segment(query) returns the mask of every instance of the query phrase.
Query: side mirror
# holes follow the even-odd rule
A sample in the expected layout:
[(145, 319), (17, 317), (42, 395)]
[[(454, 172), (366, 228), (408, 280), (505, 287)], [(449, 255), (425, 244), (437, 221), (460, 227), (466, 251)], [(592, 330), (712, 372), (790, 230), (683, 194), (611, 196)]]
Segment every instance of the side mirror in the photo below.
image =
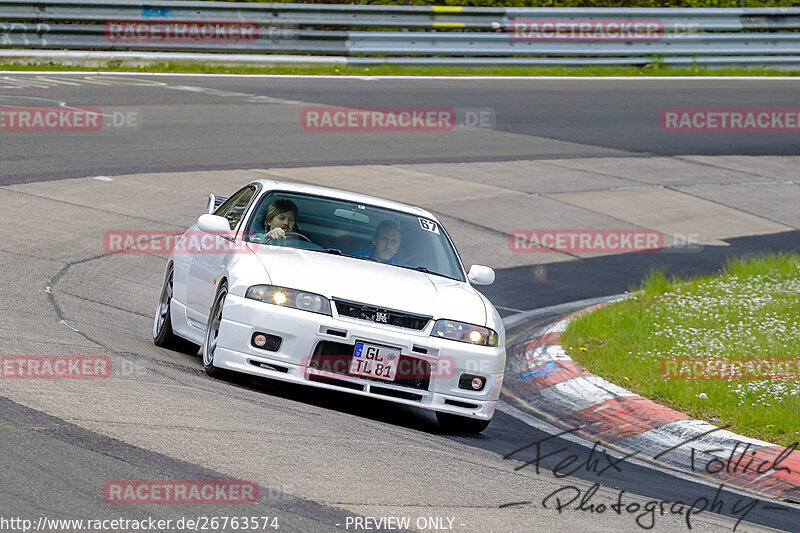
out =
[(481, 265), (472, 265), (467, 276), (470, 282), (476, 285), (491, 285), (495, 280), (495, 273), (493, 269), (489, 267)]
[(230, 232), (230, 225), (227, 219), (223, 217), (209, 214), (203, 214), (198, 218), (197, 223), (198, 229), (205, 232), (220, 234), (225, 234)]

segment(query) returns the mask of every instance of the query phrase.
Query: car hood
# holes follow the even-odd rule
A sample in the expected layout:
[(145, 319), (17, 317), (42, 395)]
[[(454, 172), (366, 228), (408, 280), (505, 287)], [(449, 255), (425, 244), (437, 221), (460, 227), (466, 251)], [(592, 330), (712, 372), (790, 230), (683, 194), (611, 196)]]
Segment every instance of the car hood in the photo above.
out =
[(273, 285), (303, 290), (320, 294), (324, 296), (417, 314), (461, 321), (478, 325), (486, 325), (487, 312), (483, 301), (475, 289), (465, 283), (443, 277), (370, 261), (310, 251), (284, 248), (275, 246), (254, 244), (251, 248), (264, 266)]

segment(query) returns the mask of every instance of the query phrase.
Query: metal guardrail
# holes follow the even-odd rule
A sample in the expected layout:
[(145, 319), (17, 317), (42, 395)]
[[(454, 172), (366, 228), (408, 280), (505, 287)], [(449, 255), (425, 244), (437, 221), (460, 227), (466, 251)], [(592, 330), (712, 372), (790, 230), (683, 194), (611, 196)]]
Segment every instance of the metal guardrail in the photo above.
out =
[[(593, 64), (645, 64), (657, 59), (669, 63), (800, 65), (800, 8), (686, 9), (614, 8), (477, 8), (405, 6), (232, 3), (225, 2), (109, 0), (0, 0), (0, 48), (155, 51), (271, 54), (276, 53), (348, 56), (350, 64), (380, 63), (478, 65)], [(622, 33), (597, 35), (591, 32), (600, 27), (606, 30), (622, 23)], [(545, 32), (543, 23), (562, 23), (562, 33)], [(633, 23), (641, 25), (635, 32), (629, 31)]]

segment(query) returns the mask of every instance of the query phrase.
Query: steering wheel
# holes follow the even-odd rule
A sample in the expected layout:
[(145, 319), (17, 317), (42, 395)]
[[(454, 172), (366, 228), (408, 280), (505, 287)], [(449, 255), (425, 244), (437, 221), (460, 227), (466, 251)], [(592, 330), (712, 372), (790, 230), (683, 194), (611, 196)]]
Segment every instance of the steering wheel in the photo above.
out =
[[(307, 241), (308, 242), (313, 244), (313, 242), (307, 237), (306, 236), (296, 232), (285, 232), (283, 238), (290, 235), (299, 237)], [(278, 238), (274, 239), (268, 239), (264, 242), (269, 242), (273, 240), (278, 240)]]

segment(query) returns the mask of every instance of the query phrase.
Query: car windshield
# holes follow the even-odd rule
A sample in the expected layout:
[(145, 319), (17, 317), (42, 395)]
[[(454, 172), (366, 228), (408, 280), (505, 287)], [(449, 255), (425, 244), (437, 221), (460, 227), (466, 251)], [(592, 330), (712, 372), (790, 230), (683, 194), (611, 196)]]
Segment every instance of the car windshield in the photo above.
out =
[[(350, 257), (438, 275), (462, 281), (464, 277), (457, 255), (444, 229), (432, 219), (367, 204), (350, 202), (328, 197), (294, 193), (273, 191), (262, 196), (255, 207), (245, 230), (244, 240), (275, 246), (290, 247)], [(267, 234), (278, 226), (285, 231), (280, 239)], [(296, 216), (291, 210), (297, 208)]]

